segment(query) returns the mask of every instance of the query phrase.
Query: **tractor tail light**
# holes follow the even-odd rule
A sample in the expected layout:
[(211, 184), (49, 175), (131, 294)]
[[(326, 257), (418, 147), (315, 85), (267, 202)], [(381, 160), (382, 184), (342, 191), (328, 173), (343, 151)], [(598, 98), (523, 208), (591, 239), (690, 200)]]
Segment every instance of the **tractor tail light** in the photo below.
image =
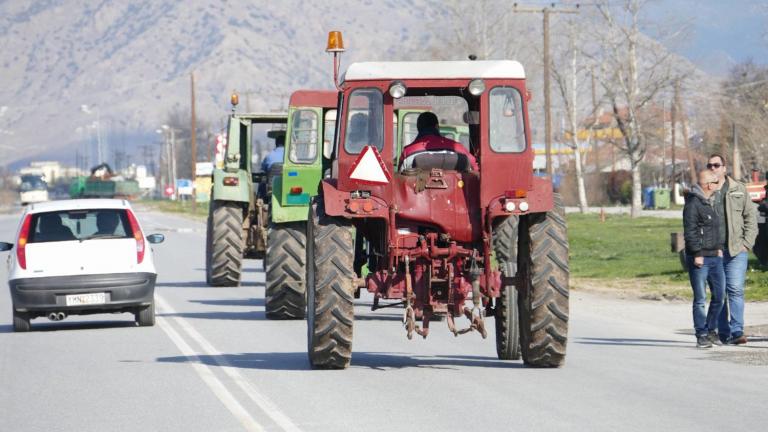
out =
[(510, 199), (513, 198), (522, 198), (526, 197), (527, 193), (528, 192), (524, 189), (517, 189), (513, 190), (509, 190), (505, 191), (505, 197)]
[(26, 269), (26, 259), (25, 248), (28, 241), (31, 222), (32, 215), (27, 215), (24, 220), (21, 228), (17, 242), (17, 246), (16, 250), (18, 263), (22, 269)]
[(136, 242), (137, 259), (137, 263), (142, 263), (144, 258), (145, 250), (145, 244), (143, 236), (137, 220), (135, 216), (132, 211), (128, 210), (127, 214), (129, 221), (130, 226), (133, 233), (133, 236)]
[(238, 186), (240, 180), (236, 177), (224, 177), (223, 180), (223, 185), (226, 186)]
[(293, 195), (299, 195), (303, 192), (303, 188), (301, 187), (291, 187), (290, 190), (290, 194)]

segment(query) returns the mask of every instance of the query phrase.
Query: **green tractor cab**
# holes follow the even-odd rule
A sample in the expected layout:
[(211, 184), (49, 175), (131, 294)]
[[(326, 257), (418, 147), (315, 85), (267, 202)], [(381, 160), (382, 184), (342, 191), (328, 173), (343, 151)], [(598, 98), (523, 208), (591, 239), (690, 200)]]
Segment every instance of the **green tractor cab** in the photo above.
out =
[(265, 306), (267, 319), (303, 319), (305, 314), (305, 262), (306, 224), (311, 198), (316, 195), (324, 172), (330, 170), (330, 161), (336, 126), (336, 109), (338, 94), (334, 91), (298, 90), (290, 97), (282, 172), (272, 180), (271, 199), (271, 221), (269, 225), (265, 260), (266, 280), (266, 293)]

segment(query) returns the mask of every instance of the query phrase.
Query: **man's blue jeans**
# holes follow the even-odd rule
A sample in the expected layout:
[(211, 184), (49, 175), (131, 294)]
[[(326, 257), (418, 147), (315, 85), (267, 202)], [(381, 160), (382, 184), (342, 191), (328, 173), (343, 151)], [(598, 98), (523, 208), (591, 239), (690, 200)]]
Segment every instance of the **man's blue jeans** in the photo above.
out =
[[(717, 321), (724, 304), (726, 278), (722, 257), (704, 257), (703, 267), (694, 266), (694, 256), (688, 256), (689, 277), (693, 292), (693, 319), (696, 336), (702, 336), (707, 335), (709, 331), (714, 331), (717, 326)], [(705, 306), (707, 298), (706, 291), (707, 282), (709, 282), (711, 293), (711, 298), (708, 313)]]
[(743, 335), (744, 317), (744, 288), (746, 272), (748, 264), (748, 252), (742, 252), (732, 257), (727, 250), (724, 253), (723, 262), (726, 280), (726, 290), (728, 306), (722, 309), (718, 322), (718, 333), (721, 340), (727, 339), (729, 337), (738, 337)]

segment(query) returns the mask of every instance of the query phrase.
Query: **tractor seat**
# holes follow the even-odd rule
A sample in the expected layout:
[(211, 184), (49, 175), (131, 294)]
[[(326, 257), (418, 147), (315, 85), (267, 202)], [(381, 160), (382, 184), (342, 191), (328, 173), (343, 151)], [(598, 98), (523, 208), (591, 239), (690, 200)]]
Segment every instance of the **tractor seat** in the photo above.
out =
[(470, 170), (470, 166), (469, 161), (466, 155), (446, 150), (428, 151), (417, 153), (405, 159), (403, 166), (405, 168), (411, 167), (418, 169), (427, 170), (436, 168), (444, 170), (448, 170), (466, 172)]

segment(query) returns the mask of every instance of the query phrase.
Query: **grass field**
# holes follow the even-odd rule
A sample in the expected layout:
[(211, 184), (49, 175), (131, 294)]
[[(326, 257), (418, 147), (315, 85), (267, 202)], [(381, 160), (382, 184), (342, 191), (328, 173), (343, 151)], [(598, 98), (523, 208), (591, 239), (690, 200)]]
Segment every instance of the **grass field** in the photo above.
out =
[[(682, 220), (655, 218), (631, 218), (627, 216), (610, 216), (602, 224), (596, 215), (568, 214), (567, 218), (569, 231), (571, 275), (577, 281), (582, 278), (591, 281), (612, 281), (605, 286), (635, 287), (640, 290), (646, 290), (681, 296), (691, 297), (687, 273), (682, 271), (678, 255), (670, 251), (670, 232), (682, 232)], [(762, 268), (751, 254), (745, 293), (747, 300), (768, 300), (768, 269)]]

